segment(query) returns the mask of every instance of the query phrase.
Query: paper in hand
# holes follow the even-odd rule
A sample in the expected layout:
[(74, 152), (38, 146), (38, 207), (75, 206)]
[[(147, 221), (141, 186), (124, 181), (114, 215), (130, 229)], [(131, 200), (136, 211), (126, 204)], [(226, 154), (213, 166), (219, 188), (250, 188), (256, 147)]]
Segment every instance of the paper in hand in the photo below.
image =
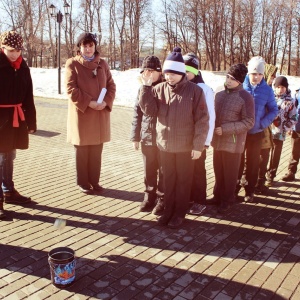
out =
[(101, 92), (98, 98), (97, 103), (101, 104), (103, 101), (105, 95), (107, 91), (107, 89), (106, 88), (102, 88)]

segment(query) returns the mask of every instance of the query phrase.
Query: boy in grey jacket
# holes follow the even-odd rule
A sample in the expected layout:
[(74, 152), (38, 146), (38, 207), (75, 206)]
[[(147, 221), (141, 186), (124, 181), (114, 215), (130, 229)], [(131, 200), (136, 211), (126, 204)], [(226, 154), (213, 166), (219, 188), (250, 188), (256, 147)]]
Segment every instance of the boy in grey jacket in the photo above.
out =
[(252, 96), (244, 90), (242, 84), (247, 73), (247, 67), (243, 64), (238, 64), (230, 67), (226, 77), (225, 90), (216, 94), (215, 101), (216, 123), (212, 143), (214, 150), (213, 157), (213, 161), (215, 176), (214, 197), (214, 201), (218, 206), (218, 213), (225, 213), (229, 208), (230, 204), (235, 201), (235, 189), (238, 176), (241, 158), (244, 149), (247, 132), (254, 126), (254, 101)]

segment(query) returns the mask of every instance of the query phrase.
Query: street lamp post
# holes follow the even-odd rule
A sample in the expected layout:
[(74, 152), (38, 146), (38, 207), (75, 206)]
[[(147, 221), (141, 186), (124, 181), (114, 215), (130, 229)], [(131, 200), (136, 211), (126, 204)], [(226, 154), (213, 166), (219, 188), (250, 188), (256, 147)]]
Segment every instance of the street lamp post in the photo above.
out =
[[(56, 17), (56, 20), (58, 24), (58, 56), (57, 60), (58, 68), (58, 93), (61, 94), (61, 63), (60, 59), (61, 49), (61, 23), (63, 19), (63, 15), (60, 10), (56, 14), (56, 8), (52, 3), (49, 8), (51, 17)], [(70, 13), (70, 6), (65, 0), (63, 6), (65, 15), (69, 15)]]

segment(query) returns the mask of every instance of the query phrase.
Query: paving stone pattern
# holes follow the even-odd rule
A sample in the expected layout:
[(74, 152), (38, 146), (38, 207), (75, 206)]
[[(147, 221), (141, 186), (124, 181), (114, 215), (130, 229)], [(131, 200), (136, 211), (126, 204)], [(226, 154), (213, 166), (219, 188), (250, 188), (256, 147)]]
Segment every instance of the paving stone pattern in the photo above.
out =
[[(129, 140), (132, 112), (130, 108), (114, 107), (112, 114), (112, 141), (104, 146), (101, 184), (105, 187), (105, 191), (96, 195), (85, 195), (80, 193), (75, 183), (74, 152), (73, 146), (66, 143), (67, 102), (63, 100), (36, 99), (38, 131), (30, 137), (30, 149), (17, 152), (14, 178), (16, 187), (22, 194), (31, 196), (34, 202), (26, 206), (4, 205), (9, 214), (6, 220), (1, 221), (0, 234), (0, 299), (148, 299), (184, 300), (189, 299), (300, 299), (300, 247), (299, 180), (291, 183), (279, 181), (285, 172), (290, 152), (290, 140), (285, 142), (279, 171), (275, 183), (266, 196), (258, 196), (255, 204), (242, 203), (235, 206), (225, 215), (218, 214), (215, 207), (209, 207), (202, 216), (188, 216), (182, 228), (176, 230), (157, 226), (154, 214), (139, 213), (139, 206), (143, 198), (143, 171), (141, 151), (134, 151)], [(48, 255), (50, 250), (60, 246), (66, 246), (75, 250), (77, 259), (76, 278), (73, 285), (65, 289), (56, 288), (51, 282)], [(209, 149), (207, 159), (208, 197), (212, 194), (214, 179), (212, 164), (212, 149)], [(56, 218), (67, 219), (67, 226), (60, 232), (53, 225)]]

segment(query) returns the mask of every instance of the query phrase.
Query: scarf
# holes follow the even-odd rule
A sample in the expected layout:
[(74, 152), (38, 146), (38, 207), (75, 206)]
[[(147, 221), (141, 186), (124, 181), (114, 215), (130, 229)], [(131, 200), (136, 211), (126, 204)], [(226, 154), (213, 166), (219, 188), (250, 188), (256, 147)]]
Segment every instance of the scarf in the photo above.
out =
[(90, 61), (90, 62), (94, 60), (95, 56), (94, 54), (92, 57), (88, 57), (84, 56), (81, 52), (81, 55), (85, 60)]
[(9, 60), (10, 63), (12, 67), (16, 70), (20, 69), (20, 67), (22, 60), (22, 56), (20, 55), (17, 60), (13, 62)]

